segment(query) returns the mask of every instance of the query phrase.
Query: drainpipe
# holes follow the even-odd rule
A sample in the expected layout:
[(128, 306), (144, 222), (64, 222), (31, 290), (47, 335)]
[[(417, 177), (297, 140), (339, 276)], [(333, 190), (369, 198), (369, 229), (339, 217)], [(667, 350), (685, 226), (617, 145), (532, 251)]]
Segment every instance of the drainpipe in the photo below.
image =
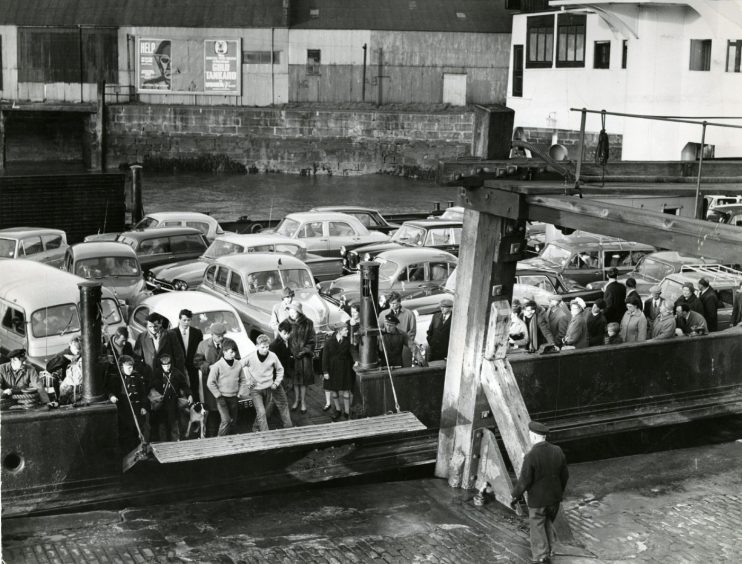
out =
[(694, 219), (703, 219), (703, 207), (701, 204), (701, 183), (703, 159), (704, 153), (705, 137), (707, 125), (706, 120), (702, 124), (702, 132), (700, 154), (697, 177), (696, 192), (694, 214)]
[(367, 45), (365, 42), (362, 47), (363, 51), (363, 56), (362, 89), (362, 102), (365, 102), (366, 78), (367, 54)]

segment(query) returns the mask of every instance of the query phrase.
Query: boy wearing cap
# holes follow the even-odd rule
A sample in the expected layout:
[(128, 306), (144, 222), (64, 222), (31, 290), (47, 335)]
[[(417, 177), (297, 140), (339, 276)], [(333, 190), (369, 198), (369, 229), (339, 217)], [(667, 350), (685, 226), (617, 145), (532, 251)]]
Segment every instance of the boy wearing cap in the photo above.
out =
[[(220, 417), (216, 400), (207, 385), (207, 381), (211, 366), (222, 358), (222, 347), (226, 332), (226, 326), (220, 322), (214, 322), (209, 329), (209, 337), (199, 343), (194, 360), (194, 364), (198, 369), (198, 387), (194, 392), (197, 399), (205, 406), (209, 413), (206, 423), (206, 437), (212, 437), (217, 435), (220, 421)], [(239, 352), (237, 352), (236, 359), (240, 358)]]
[(544, 424), (533, 421), (528, 424), (530, 441), (533, 446), (524, 458), (519, 478), (511, 493), (513, 499), (510, 506), (513, 506), (526, 491), (529, 514), (530, 538), (533, 563), (549, 563), (555, 538), (553, 523), (557, 516), (569, 476), (565, 456), (561, 448), (546, 441), (549, 430)]
[(283, 428), (289, 428), (293, 426), (288, 408), (288, 402), (284, 388), (281, 384), (284, 376), (284, 369), (276, 354), (270, 351), (271, 340), (267, 335), (261, 334), (256, 339), (256, 351), (241, 361), (241, 365), (248, 371), (247, 385), (250, 389), (250, 394), (256, 413), (256, 417), (253, 427), (253, 431), (268, 431), (269, 427), (266, 412), (266, 407), (273, 404), (277, 407), (283, 424)]
[(14, 390), (22, 390), (25, 388), (36, 388), (42, 401), (47, 404), (48, 400), (48, 396), (41, 380), (36, 370), (31, 364), (26, 361), (26, 353), (25, 349), (15, 349), (8, 353), (9, 362), (0, 364), (0, 384), (3, 396), (10, 396)]
[(604, 289), (604, 294), (603, 298), (606, 304), (605, 315), (607, 322), (620, 322), (626, 310), (625, 302), (626, 298), (626, 287), (617, 280), (619, 273), (617, 268), (613, 267), (607, 272), (608, 282)]
[(453, 301), (448, 297), (441, 299), (440, 306), (440, 311), (435, 313), (432, 318), (427, 332), (428, 350), (429, 353), (428, 360), (432, 361), (437, 360), (444, 360), (447, 356), (449, 344), (450, 336)]
[(112, 374), (108, 383), (107, 390), (110, 402), (117, 405), (119, 426), (119, 439), (124, 449), (128, 450), (135, 447), (138, 441), (138, 434), (134, 419), (135, 414), (145, 442), (149, 442), (149, 428), (147, 404), (146, 398), (147, 390), (145, 379), (135, 368), (135, 360), (130, 356), (125, 354), (118, 357), (116, 374)]
[(187, 378), (181, 370), (174, 366), (172, 358), (167, 353), (160, 356), (152, 379), (148, 389), (157, 391), (163, 397), (158, 409), (152, 409), (152, 426), (159, 430), (159, 441), (180, 441), (180, 432), (178, 422), (178, 400), (182, 397), (187, 399), (189, 406), (193, 401)]

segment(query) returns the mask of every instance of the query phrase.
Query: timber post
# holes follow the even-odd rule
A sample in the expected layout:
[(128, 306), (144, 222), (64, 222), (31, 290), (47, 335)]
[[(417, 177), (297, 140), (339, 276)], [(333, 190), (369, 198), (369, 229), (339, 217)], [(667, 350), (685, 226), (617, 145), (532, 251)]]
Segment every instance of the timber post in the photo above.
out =
[(99, 360), (101, 349), (102, 327), (101, 307), (102, 286), (100, 282), (86, 280), (78, 284), (80, 295), (81, 350), (82, 360), (82, 399), (85, 404), (93, 403), (103, 398), (103, 387), (99, 372)]
[(363, 261), (359, 266), (361, 281), (361, 293), (359, 306), (361, 330), (361, 340), (359, 350), (359, 367), (363, 370), (378, 368), (378, 314), (377, 310), (378, 304), (378, 280), (380, 264), (373, 261)]
[(95, 145), (95, 154), (98, 167), (101, 173), (106, 171), (105, 159), (105, 81), (99, 81), (97, 84), (97, 111), (95, 133), (96, 142)]
[(7, 113), (3, 111), (0, 111), (0, 171), (5, 169), (6, 159), (6, 119)]
[(132, 199), (131, 222), (133, 226), (142, 219), (144, 215), (142, 199), (142, 165), (131, 165), (130, 167), (132, 175)]

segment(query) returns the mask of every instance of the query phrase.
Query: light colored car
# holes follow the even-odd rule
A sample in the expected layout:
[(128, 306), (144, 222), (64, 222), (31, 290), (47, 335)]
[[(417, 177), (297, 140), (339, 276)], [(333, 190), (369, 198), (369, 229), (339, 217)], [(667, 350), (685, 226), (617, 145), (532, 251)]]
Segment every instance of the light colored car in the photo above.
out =
[(186, 294), (178, 293), (167, 293), (151, 296), (143, 300), (133, 311), (128, 325), (130, 334), (130, 340), (135, 341), (138, 335), (146, 331), (147, 317), (152, 313), (158, 313), (166, 319), (168, 327), (177, 327), (179, 316), (179, 312), (183, 309), (190, 309), (193, 314), (191, 326), (202, 331), (205, 339), (209, 337), (212, 323), (219, 322), (223, 323), (227, 329), (226, 336), (236, 342), (242, 359), (253, 352), (256, 348), (253, 342), (248, 338), (248, 334), (236, 310), (224, 301), (214, 296), (201, 292), (194, 291)]
[(326, 339), (332, 332), (331, 325), (348, 319), (348, 315), (341, 309), (336, 301), (321, 295), (315, 286), (311, 271), (304, 263), (295, 257), (261, 253), (249, 253), (219, 257), (207, 269), (199, 289), (223, 299), (236, 309), (252, 340), (260, 333), (272, 335), (273, 331), (269, 324), (273, 306), (281, 302), (283, 288), (288, 287), (295, 291), (294, 300), (302, 304), (304, 314), (314, 322), (316, 334), (315, 353), (319, 353)]
[(401, 226), (398, 224), (388, 222), (384, 216), (376, 209), (356, 206), (340, 205), (338, 206), (323, 206), (310, 209), (311, 212), (338, 212), (350, 215), (356, 218), (366, 227), (372, 231), (378, 231), (389, 234)]
[(272, 232), (293, 239), (298, 239), (305, 243), (308, 252), (323, 256), (339, 256), (341, 247), (348, 246), (353, 247), (387, 240), (388, 236), (377, 231), (370, 231), (356, 218), (346, 214), (334, 212), (302, 212), (288, 214)]
[(13, 228), (0, 229), (0, 259), (26, 259), (44, 263), (57, 267), (61, 266), (65, 252), (68, 246), (65, 232), (58, 229), (34, 227), (17, 227)]
[(224, 231), (216, 219), (208, 215), (197, 212), (183, 212), (169, 211), (167, 212), (158, 212), (148, 214), (133, 227), (134, 230), (142, 230), (169, 227), (188, 227), (197, 229), (211, 242), (219, 235), (224, 234)]
[[(457, 258), (450, 253), (433, 248), (420, 247), (395, 249), (379, 253), (374, 260), (380, 264), (378, 280), (379, 296), (396, 290), (403, 298), (411, 295), (434, 291), (440, 292), (439, 288), (444, 284), (457, 265)], [(351, 302), (360, 296), (360, 272), (339, 278), (331, 283), (323, 283), (321, 287), (322, 291), (342, 301)]]
[(273, 234), (234, 234), (230, 233), (218, 236), (206, 250), (202, 256), (196, 259), (182, 261), (153, 268), (148, 275), (148, 284), (156, 290), (173, 291), (192, 290), (199, 286), (206, 270), (218, 257), (247, 253), (277, 253), (293, 256), (305, 262), (311, 269), (315, 279), (320, 280), (334, 279), (342, 274), (342, 264), (339, 258), (324, 257), (307, 253), (304, 243), (298, 240), (291, 241), (281, 236)]
[(109, 288), (119, 300), (123, 300), (128, 305), (134, 304), (148, 293), (141, 268), (135, 252), (130, 246), (116, 242), (90, 242), (76, 244), (67, 249), (62, 267), (66, 271), (87, 279), (100, 280), (105, 288)]
[(721, 223), (736, 226), (742, 226), (742, 204), (738, 203), (730, 204), (719, 205), (709, 210), (707, 214), (707, 220), (716, 223)]

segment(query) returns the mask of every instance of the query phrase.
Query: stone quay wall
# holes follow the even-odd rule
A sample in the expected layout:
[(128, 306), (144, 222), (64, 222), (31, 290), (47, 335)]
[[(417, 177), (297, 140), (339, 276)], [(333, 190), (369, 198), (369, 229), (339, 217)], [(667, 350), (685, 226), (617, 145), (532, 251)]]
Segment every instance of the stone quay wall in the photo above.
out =
[[(557, 143), (563, 145), (568, 151), (568, 159), (576, 161), (578, 151), (580, 134), (579, 130), (527, 127), (520, 127), (515, 129), (521, 129), (526, 140), (545, 152), (551, 147), (554, 133), (557, 137)], [(609, 162), (622, 161), (622, 148), (623, 134), (608, 133), (609, 145)], [(597, 150), (599, 133), (586, 130), (584, 142), (584, 159), (592, 161)]]
[(210, 107), (126, 104), (109, 106), (107, 110), (106, 161), (110, 168), (126, 163), (143, 163), (149, 169), (172, 170), (200, 170), (352, 175), (374, 173), (384, 173), (425, 178), (434, 177), (438, 159), (453, 159), (471, 156), (475, 125), (475, 113), (469, 109), (430, 111), (398, 111), (382, 109), (255, 108)]

